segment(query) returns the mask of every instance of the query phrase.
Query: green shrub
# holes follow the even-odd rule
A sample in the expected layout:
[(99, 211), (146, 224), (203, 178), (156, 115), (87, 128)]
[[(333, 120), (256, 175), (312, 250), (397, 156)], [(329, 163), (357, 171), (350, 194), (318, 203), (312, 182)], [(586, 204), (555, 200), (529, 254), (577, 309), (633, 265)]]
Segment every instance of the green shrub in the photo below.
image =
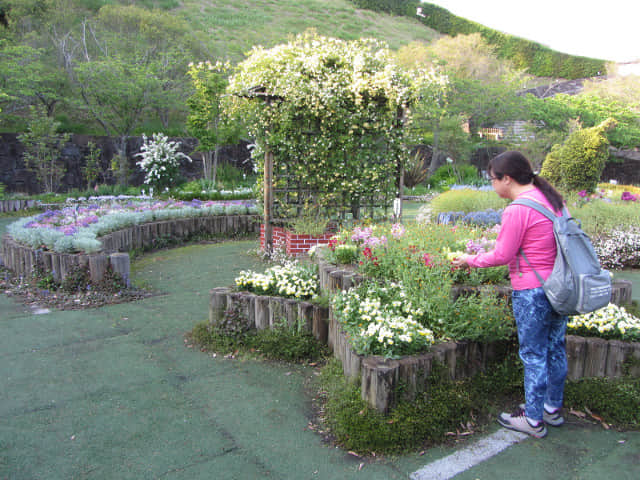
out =
[(472, 165), (461, 165), (447, 164), (438, 168), (431, 177), (427, 178), (427, 184), (432, 188), (446, 188), (454, 184), (469, 185), (477, 184), (479, 179), (477, 169)]
[(491, 209), (498, 210), (503, 208), (507, 205), (507, 201), (499, 197), (493, 192), (468, 189), (457, 189), (444, 192), (433, 198), (430, 203), (432, 211), (435, 215), (445, 212), (464, 212), (466, 213)]
[(427, 173), (427, 169), (422, 155), (418, 152), (414, 155), (409, 157), (405, 163), (403, 180), (405, 188), (412, 188), (425, 182)]
[(595, 191), (609, 155), (608, 149), (609, 143), (605, 133), (615, 125), (615, 120), (609, 119), (595, 127), (577, 130), (570, 134), (566, 141), (561, 145), (554, 145), (542, 164), (541, 175), (561, 190), (574, 191), (585, 190), (589, 192)]

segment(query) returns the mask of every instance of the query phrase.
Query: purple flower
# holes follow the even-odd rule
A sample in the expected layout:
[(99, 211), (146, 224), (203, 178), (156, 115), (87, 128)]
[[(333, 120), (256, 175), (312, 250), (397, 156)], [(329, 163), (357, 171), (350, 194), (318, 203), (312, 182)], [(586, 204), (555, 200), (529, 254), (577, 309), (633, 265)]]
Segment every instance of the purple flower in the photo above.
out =
[(621, 196), (621, 200), (626, 201), (636, 201), (638, 200), (636, 196), (627, 191), (624, 191)]
[(582, 190), (578, 192), (578, 195), (583, 198), (587, 196), (587, 194), (586, 190)]
[(77, 230), (76, 226), (70, 225), (64, 225), (66, 226), (59, 227), (59, 231), (63, 232), (65, 236), (72, 236), (76, 234)]

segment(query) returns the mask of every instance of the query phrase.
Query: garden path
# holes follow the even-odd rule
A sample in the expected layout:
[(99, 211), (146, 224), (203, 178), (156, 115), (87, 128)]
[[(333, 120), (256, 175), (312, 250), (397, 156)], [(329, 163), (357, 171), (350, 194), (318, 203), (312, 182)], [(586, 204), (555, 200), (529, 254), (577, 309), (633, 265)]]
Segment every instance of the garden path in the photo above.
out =
[[(304, 388), (316, 372), (311, 367), (295, 367), (257, 361), (216, 358), (185, 346), (182, 334), (206, 318), (210, 287), (231, 284), (239, 269), (256, 267), (254, 258), (245, 253), (257, 243), (244, 241), (192, 246), (154, 253), (133, 263), (133, 282), (165, 293), (136, 302), (82, 311), (54, 311), (39, 316), (5, 295), (0, 295), (0, 456), (0, 478), (23, 479), (44, 478), (135, 479), (156, 478), (179, 479), (357, 479), (405, 479), (425, 465), (457, 451), (453, 447), (437, 447), (424, 453), (367, 461), (325, 445), (317, 434), (307, 428), (311, 408)], [(571, 422), (561, 429), (553, 430), (545, 441), (526, 440), (456, 477), (461, 479), (492, 478), (548, 479), (555, 478), (606, 479), (614, 470), (618, 478), (640, 478), (640, 432), (618, 433)]]

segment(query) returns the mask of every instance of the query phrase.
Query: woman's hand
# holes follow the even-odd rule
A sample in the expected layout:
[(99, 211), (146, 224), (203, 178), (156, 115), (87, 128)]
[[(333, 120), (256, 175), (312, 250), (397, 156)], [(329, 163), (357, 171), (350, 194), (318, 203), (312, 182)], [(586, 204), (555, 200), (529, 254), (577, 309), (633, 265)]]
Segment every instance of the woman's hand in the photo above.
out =
[(463, 254), (458, 257), (454, 258), (451, 260), (451, 264), (455, 267), (465, 267), (469, 268), (467, 261), (469, 257), (469, 255), (465, 254)]

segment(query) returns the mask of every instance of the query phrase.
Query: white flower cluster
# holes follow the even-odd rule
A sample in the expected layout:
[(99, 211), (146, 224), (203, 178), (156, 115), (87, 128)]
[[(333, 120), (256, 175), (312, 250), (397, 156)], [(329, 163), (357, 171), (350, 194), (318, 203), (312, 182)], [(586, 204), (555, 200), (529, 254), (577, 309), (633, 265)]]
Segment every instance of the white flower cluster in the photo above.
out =
[(268, 269), (263, 273), (259, 273), (251, 271), (241, 271), (239, 275), (235, 280), (236, 286), (242, 290), (246, 290), (261, 294), (272, 295), (294, 298), (306, 299), (314, 297), (318, 291), (318, 285), (317, 276), (313, 268), (304, 266), (295, 261), (289, 261), (284, 264), (275, 266)]
[(598, 237), (593, 239), (594, 248), (598, 256), (603, 267), (613, 269), (620, 269), (624, 267), (635, 267), (640, 266), (640, 227), (631, 227), (624, 230), (613, 230), (609, 235)]
[(154, 133), (150, 142), (143, 133), (143, 144), (141, 148), (141, 153), (135, 154), (142, 159), (136, 163), (145, 173), (145, 178), (144, 183), (154, 186), (162, 186), (169, 185), (174, 179), (173, 177), (178, 170), (180, 157), (186, 159), (190, 162), (192, 161), (190, 157), (183, 153), (178, 151), (180, 144), (179, 142), (169, 141), (167, 136), (161, 133)]
[(401, 284), (391, 283), (388, 287), (368, 286), (365, 290), (353, 289), (336, 295), (333, 300), (333, 305), (335, 314), (351, 337), (352, 344), (358, 353), (383, 355), (387, 357), (393, 357), (426, 349), (435, 342), (433, 332), (415, 320), (425, 315), (421, 309), (414, 306), (406, 298), (406, 294)]
[(591, 333), (596, 336), (601, 336), (607, 338), (634, 339), (640, 340), (640, 319), (628, 313), (623, 307), (610, 303), (608, 306), (590, 313), (570, 317), (567, 327), (570, 332), (574, 331), (578, 333)]

